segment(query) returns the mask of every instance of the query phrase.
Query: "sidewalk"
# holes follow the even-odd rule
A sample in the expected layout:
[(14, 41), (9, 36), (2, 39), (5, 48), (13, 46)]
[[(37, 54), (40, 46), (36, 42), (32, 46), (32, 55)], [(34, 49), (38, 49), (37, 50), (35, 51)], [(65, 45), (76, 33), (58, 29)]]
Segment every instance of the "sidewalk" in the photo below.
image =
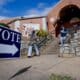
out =
[(75, 77), (78, 79), (76, 80), (80, 80), (80, 57), (64, 58), (60, 58), (56, 56), (58, 55), (42, 55), (39, 57), (35, 57), (28, 59), (28, 58), (12, 59), (0, 59), (0, 80), (8, 80), (9, 78), (20, 70), (26, 67), (31, 66), (32, 66), (29, 70), (22, 73), (18, 75), (11, 79), (12, 80), (48, 80), (49, 76), (51, 73), (64, 74), (71, 75), (69, 76)]

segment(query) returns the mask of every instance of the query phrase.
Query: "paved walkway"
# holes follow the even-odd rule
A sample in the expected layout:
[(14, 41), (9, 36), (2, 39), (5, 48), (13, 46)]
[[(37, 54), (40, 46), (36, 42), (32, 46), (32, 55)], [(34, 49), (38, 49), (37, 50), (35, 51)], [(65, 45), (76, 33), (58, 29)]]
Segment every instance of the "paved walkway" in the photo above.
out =
[[(76, 80), (80, 80), (80, 57), (63, 58), (56, 57), (58, 56), (56, 55), (42, 55), (39, 57), (34, 57), (29, 59), (25, 57), (24, 58), (16, 59), (0, 59), (0, 80), (9, 80), (10, 77), (16, 73), (17, 73), (16, 75), (15, 77), (10, 80), (48, 80), (49, 76), (51, 73), (60, 74), (65, 74), (69, 75), (73, 77), (75, 77), (78, 79)], [(25, 68), (29, 66), (32, 66), (27, 72)], [(20, 72), (18, 73), (16, 72)]]

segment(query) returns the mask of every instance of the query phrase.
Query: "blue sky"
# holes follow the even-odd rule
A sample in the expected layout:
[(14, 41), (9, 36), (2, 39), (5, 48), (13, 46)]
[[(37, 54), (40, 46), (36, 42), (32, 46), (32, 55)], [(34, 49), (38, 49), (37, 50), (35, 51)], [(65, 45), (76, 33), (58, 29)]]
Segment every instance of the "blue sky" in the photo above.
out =
[(13, 17), (28, 16), (29, 17), (34, 16), (38, 16), (45, 15), (50, 11), (53, 6), (56, 6), (54, 5), (60, 1), (58, 0), (0, 0), (0, 19), (9, 18)]

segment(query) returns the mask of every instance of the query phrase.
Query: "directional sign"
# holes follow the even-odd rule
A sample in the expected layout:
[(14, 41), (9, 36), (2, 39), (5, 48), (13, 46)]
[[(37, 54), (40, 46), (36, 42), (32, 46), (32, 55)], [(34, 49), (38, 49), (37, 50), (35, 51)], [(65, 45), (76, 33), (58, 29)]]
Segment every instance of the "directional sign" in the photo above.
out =
[(11, 30), (2, 26), (0, 26), (0, 58), (9, 58), (20, 57), (20, 52), (21, 38), (21, 33)]

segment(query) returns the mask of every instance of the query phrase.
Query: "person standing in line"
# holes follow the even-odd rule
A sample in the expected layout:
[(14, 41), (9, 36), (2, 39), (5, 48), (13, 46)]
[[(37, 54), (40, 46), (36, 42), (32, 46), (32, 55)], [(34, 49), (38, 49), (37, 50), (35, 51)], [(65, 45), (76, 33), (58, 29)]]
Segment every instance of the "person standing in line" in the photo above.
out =
[(32, 49), (34, 48), (36, 52), (35, 55), (38, 56), (40, 55), (38, 47), (36, 43), (37, 39), (37, 36), (35, 30), (33, 30), (30, 36), (30, 41), (28, 51), (28, 55), (27, 55), (29, 58), (32, 57)]
[(66, 40), (68, 31), (63, 27), (61, 27), (60, 34), (60, 40), (61, 46), (64, 46), (64, 44)]

